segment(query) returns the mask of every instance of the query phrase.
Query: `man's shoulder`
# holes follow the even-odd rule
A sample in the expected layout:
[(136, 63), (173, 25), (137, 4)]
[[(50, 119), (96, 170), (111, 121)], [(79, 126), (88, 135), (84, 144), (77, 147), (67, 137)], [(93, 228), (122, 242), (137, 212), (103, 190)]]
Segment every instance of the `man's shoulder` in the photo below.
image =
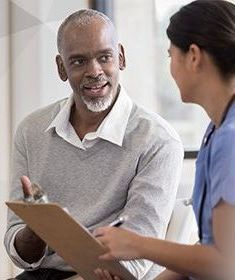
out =
[(142, 135), (148, 135), (148, 133), (151, 137), (155, 135), (156, 137), (161, 138), (166, 141), (169, 140), (176, 140), (177, 142), (181, 142), (179, 135), (177, 133), (173, 127), (162, 117), (157, 113), (153, 112), (135, 104), (134, 103), (130, 119), (130, 125), (134, 125), (132, 126), (138, 125), (138, 129), (144, 133), (146, 133)]
[(32, 130), (30, 129), (37, 130), (46, 130), (46, 128), (47, 128), (58, 113), (60, 109), (60, 103), (67, 99), (62, 99), (46, 106), (38, 109), (31, 113), (22, 120), (18, 126), (18, 130)]

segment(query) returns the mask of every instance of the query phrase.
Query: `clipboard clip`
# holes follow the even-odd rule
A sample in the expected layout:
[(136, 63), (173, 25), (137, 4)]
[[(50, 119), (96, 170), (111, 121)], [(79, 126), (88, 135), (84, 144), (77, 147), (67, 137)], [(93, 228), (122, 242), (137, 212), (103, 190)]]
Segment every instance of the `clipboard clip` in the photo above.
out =
[(32, 187), (33, 195), (24, 195), (23, 201), (27, 203), (48, 203), (49, 201), (48, 197), (47, 195), (39, 185), (35, 183), (32, 183)]

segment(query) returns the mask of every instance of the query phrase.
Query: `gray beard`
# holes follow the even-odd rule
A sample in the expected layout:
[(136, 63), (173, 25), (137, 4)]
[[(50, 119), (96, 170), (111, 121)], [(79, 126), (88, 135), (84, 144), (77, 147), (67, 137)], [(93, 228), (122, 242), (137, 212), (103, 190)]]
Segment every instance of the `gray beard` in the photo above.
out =
[(111, 94), (108, 95), (103, 97), (91, 99), (86, 98), (85, 96), (81, 95), (81, 98), (84, 103), (89, 111), (94, 112), (100, 112), (104, 111), (110, 107), (112, 103), (113, 99), (113, 95)]

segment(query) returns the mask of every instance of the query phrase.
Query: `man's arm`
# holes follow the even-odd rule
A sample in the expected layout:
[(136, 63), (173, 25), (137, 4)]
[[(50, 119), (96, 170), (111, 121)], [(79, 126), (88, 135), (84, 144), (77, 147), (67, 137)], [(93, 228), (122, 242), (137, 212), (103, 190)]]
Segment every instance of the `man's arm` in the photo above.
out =
[[(7, 251), (12, 260), (15, 264), (21, 268), (26, 269), (30, 269), (38, 267), (45, 251), (46, 245), (30, 228), (26, 226), (20, 218), (16, 216), (13, 212), (9, 211), (8, 214), (8, 229), (5, 235), (4, 243)], [(27, 157), (27, 152), (23, 135), (21, 128), (19, 127), (16, 133), (13, 150), (13, 154), (12, 181), (12, 186), (10, 198), (12, 200), (17, 200), (22, 199), (24, 192), (24, 196), (32, 194), (32, 190), (31, 183), (28, 177), (21, 175), (29, 174)]]
[(30, 264), (37, 262), (43, 257), (45, 250), (46, 246), (45, 242), (38, 237), (28, 226), (26, 226), (18, 232), (15, 237), (14, 245), (17, 252), (22, 259), (26, 262)]
[[(25, 226), (25, 227), (16, 233), (14, 244), (15, 248), (20, 257), (26, 262), (32, 264), (30, 263), (34, 263), (38, 261), (42, 258), (46, 248), (46, 246), (45, 242), (41, 239), (27, 226)], [(24, 197), (31, 196), (33, 195), (31, 183), (28, 177), (26, 176), (22, 176), (21, 179), (22, 187), (24, 195)]]
[[(164, 238), (172, 211), (174, 206), (177, 188), (180, 179), (183, 156), (183, 148), (181, 142), (171, 138), (159, 144), (156, 140), (152, 140), (152, 142), (141, 155), (136, 172), (136, 175), (129, 186), (129, 190), (126, 204), (121, 215), (126, 215), (131, 218), (124, 223), (123, 227), (129, 229), (146, 236), (154, 236), (160, 238)], [(152, 263), (146, 260), (135, 260), (135, 262), (122, 262), (132, 273), (133, 271), (128, 266), (132, 265), (135, 271), (134, 274), (137, 278), (141, 279), (148, 271), (152, 265)], [(163, 269), (159, 266), (159, 272)]]

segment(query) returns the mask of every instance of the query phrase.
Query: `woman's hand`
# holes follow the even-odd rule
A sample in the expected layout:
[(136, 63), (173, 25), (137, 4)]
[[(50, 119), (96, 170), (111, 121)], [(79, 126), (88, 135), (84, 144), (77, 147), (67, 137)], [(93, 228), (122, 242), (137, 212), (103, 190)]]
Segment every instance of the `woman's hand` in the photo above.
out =
[(177, 273), (166, 269), (155, 278), (152, 280), (188, 280), (190, 279), (186, 276), (181, 275)]
[(120, 278), (116, 276), (112, 276), (107, 270), (102, 270), (99, 268), (98, 267), (95, 271), (95, 273), (97, 277), (98, 280), (123, 280), (121, 279)]
[(100, 259), (105, 260), (117, 259), (122, 260), (126, 260), (142, 258), (139, 252), (139, 248), (143, 241), (142, 242), (143, 237), (128, 230), (123, 229), (114, 227), (103, 227), (95, 230), (94, 234), (99, 241), (107, 248), (107, 252), (99, 257)]

